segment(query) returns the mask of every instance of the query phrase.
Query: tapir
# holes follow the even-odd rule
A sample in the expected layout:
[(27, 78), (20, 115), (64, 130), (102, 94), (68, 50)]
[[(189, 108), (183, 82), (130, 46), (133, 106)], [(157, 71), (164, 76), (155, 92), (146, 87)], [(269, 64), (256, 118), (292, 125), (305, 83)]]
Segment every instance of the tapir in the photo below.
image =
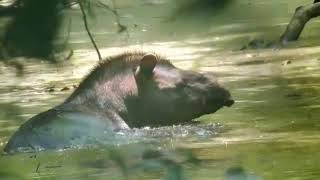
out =
[(231, 106), (234, 102), (228, 90), (221, 86), (213, 75), (204, 74), (189, 70), (183, 70), (176, 67), (165, 58), (154, 53), (136, 52), (125, 53), (105, 59), (96, 66), (83, 80), (71, 95), (61, 104), (37, 115), (25, 122), (13, 135), (9, 140), (4, 150), (6, 152), (15, 152), (26, 148), (37, 149), (49, 149), (64, 148), (73, 144), (77, 139), (86, 138), (96, 138), (104, 135), (106, 131), (113, 132), (131, 128), (168, 126), (178, 124), (187, 123), (198, 117), (215, 112), (224, 106)]

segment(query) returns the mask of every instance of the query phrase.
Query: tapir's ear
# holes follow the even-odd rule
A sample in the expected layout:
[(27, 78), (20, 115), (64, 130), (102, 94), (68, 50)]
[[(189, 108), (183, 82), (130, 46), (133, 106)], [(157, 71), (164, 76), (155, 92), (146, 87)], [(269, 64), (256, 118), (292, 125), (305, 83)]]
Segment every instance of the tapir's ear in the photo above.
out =
[(155, 55), (151, 54), (146, 54), (148, 55), (144, 55), (140, 62), (139, 71), (138, 69), (139, 73), (138, 71), (139, 74), (142, 73), (145, 75), (149, 75), (152, 74), (153, 71), (157, 63), (157, 57)]

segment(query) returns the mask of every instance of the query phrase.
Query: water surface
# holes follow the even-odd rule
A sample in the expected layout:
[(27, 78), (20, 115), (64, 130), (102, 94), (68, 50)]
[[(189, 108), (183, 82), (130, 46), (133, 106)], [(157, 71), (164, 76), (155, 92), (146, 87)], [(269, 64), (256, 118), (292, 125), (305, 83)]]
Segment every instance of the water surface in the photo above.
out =
[[(180, 173), (189, 179), (226, 179), (225, 175), (229, 168), (241, 167), (246, 175), (254, 179), (319, 179), (320, 175), (319, 131), (320, 99), (320, 47), (318, 30), (320, 26), (319, 19), (312, 20), (303, 32), (299, 41), (281, 49), (239, 50), (252, 39), (261, 38), (271, 42), (280, 36), (296, 7), (310, 2), (306, 0), (292, 0), (276, 1), (248, 0), (234, 1), (226, 5), (223, 10), (213, 8), (206, 11), (196, 8), (192, 11), (178, 10), (179, 4), (188, 2), (163, 0), (141, 1), (117, 1), (122, 23), (128, 26), (128, 33), (118, 34), (114, 19), (110, 13), (99, 11), (95, 21), (90, 21), (103, 56), (113, 55), (128, 50), (139, 50), (159, 52), (171, 59), (173, 63), (180, 68), (215, 74), (219, 79), (231, 92), (236, 102), (234, 106), (220, 110), (216, 113), (204, 116), (199, 118), (200, 124), (158, 128), (159, 129), (135, 129), (129, 132), (130, 136), (118, 134), (121, 140), (97, 147), (83, 147), (61, 151), (50, 151), (34, 153), (27, 153), (0, 157), (0, 177), (10, 179), (155, 179), (168, 178)], [(29, 118), (62, 102), (72, 91), (72, 86), (78, 84), (83, 76), (96, 64), (97, 58), (83, 29), (79, 14), (75, 11), (68, 12), (72, 20), (72, 31), (70, 35), (70, 48), (74, 49), (74, 57), (70, 60), (56, 65), (32, 59), (14, 59), (24, 64), (24, 76), (17, 76), (15, 68), (1, 64), (0, 91), (0, 148), (3, 148), (7, 140), (20, 125)], [(146, 160), (141, 157), (151, 149), (163, 153), (162, 157), (155, 160)], [(188, 151), (201, 162), (185, 162), (188, 157)], [(164, 163), (167, 158), (177, 164)], [(68, 91), (60, 91), (65, 87), (70, 87)], [(127, 167), (121, 165), (122, 159)]]

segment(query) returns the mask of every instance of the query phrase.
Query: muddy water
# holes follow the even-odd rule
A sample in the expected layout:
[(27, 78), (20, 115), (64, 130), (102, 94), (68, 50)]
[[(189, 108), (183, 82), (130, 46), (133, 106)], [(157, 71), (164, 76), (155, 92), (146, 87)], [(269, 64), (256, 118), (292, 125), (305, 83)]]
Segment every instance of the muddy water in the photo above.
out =
[[(177, 1), (117, 1), (122, 23), (128, 26), (128, 33), (118, 34), (112, 15), (99, 10), (96, 20), (91, 22), (98, 43), (104, 56), (113, 55), (130, 49), (159, 52), (169, 57), (176, 66), (205, 73), (212, 73), (219, 77), (220, 82), (229, 88), (237, 104), (229, 108), (225, 108), (214, 114), (204, 116), (198, 119), (201, 124), (149, 129), (136, 129), (129, 132), (117, 135), (118, 140), (96, 147), (81, 147), (67, 150), (21, 154), (0, 157), (0, 177), (10, 179), (157, 179), (183, 176), (189, 179), (226, 179), (235, 173), (238, 178), (245, 177), (249, 179), (319, 179), (320, 175), (320, 143), (319, 126), (320, 104), (320, 47), (318, 31), (320, 24), (316, 19), (309, 23), (302, 35), (299, 42), (290, 44), (285, 48), (246, 50), (240, 51), (241, 47), (251, 40), (259, 38), (271, 42), (279, 37), (295, 8), (309, 2), (299, 0), (271, 1), (253, 0), (234, 1), (223, 6), (223, 10), (207, 7), (191, 6), (195, 11), (190, 11), (187, 1)], [(14, 59), (23, 63), (25, 68), (23, 76), (17, 76), (15, 69), (6, 65), (1, 65), (0, 90), (0, 147), (3, 147), (10, 136), (23, 122), (34, 115), (60, 103), (72, 92), (73, 86), (78, 84), (83, 76), (95, 65), (97, 58), (84, 32), (76, 11), (67, 12), (72, 19), (72, 31), (70, 35), (70, 48), (75, 49), (73, 58), (58, 65), (49, 64), (32, 59)], [(154, 160), (144, 160), (140, 157), (149, 149), (160, 151), (164, 155)], [(193, 158), (197, 158), (201, 162), (186, 163), (189, 156), (185, 151), (191, 153)], [(71, 89), (64, 91), (60, 91), (66, 87)], [(182, 3), (185, 9), (179, 9)]]

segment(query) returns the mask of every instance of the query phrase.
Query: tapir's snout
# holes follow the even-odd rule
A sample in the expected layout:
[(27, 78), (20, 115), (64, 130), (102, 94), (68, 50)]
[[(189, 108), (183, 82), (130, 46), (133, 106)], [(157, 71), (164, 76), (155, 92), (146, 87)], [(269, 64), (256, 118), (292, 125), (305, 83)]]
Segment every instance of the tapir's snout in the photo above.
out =
[(232, 97), (230, 92), (226, 89), (225, 88), (221, 88), (222, 92), (223, 95), (221, 96), (223, 97), (222, 104), (224, 106), (231, 107), (235, 102)]
[(232, 99), (227, 99), (226, 101), (225, 99), (224, 106), (231, 107), (234, 103), (235, 101)]

